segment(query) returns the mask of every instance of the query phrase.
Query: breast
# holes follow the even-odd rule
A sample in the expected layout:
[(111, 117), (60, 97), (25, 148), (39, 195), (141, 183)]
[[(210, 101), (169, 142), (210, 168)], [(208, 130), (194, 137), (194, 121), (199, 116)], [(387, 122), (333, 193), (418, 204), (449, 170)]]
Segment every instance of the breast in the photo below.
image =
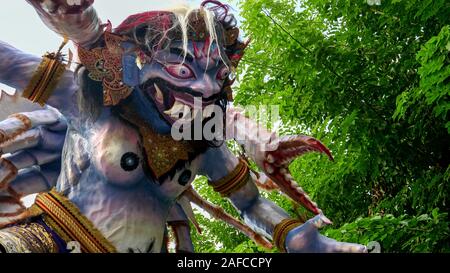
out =
[(139, 134), (134, 128), (117, 118), (110, 118), (104, 122), (99, 122), (92, 130), (90, 138), (90, 142), (92, 146), (92, 155), (93, 163), (98, 172), (104, 176), (108, 182), (120, 186), (131, 186), (139, 182), (144, 176), (144, 172), (142, 167), (144, 160), (142, 152), (142, 148)]

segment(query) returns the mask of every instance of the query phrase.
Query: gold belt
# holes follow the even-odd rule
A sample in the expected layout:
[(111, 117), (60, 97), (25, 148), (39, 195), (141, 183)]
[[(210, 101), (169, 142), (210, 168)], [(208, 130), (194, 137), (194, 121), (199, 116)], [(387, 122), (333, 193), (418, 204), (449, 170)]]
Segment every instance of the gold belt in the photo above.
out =
[(112, 253), (117, 252), (114, 246), (104, 237), (100, 231), (96, 229), (90, 220), (83, 216), (77, 207), (65, 197), (63, 196), (54, 189), (50, 191), (51, 192), (39, 194), (36, 199), (35, 204), (30, 208), (32, 215), (42, 215), (43, 219), (47, 225), (51, 228), (67, 243), (72, 241), (79, 242), (82, 253)]

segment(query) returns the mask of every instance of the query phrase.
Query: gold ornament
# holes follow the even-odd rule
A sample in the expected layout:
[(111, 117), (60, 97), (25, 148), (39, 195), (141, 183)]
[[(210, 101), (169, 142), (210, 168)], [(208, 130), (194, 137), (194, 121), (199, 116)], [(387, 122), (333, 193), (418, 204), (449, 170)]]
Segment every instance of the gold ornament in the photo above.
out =
[(178, 161), (183, 160), (189, 160), (189, 153), (193, 153), (196, 151), (189, 141), (175, 141), (171, 135), (162, 135), (157, 133), (135, 112), (129, 107), (124, 107), (121, 112), (122, 117), (137, 127), (142, 138), (144, 148), (146, 153), (147, 161), (149, 167), (155, 177), (159, 178), (174, 168)]
[(36, 199), (35, 204), (30, 208), (29, 213), (31, 215), (42, 215), (44, 222), (62, 238), (66, 242), (75, 241), (80, 243), (81, 251), (84, 253), (112, 253), (116, 252), (115, 247), (104, 237), (100, 231), (96, 229), (92, 222), (83, 215), (76, 206), (54, 189), (50, 191), (51, 192), (39, 194)]
[(89, 76), (92, 80), (102, 82), (103, 86), (103, 101), (105, 106), (114, 106), (131, 94), (132, 88), (123, 83), (122, 67), (122, 60), (123, 50), (120, 44), (128, 39), (122, 36), (114, 34), (108, 31), (105, 31), (104, 35), (105, 47), (98, 47), (91, 50), (88, 50), (81, 47), (78, 48), (78, 55), (81, 62), (89, 72)]
[(45, 104), (56, 88), (62, 76), (66, 70), (66, 64), (63, 63), (63, 56), (61, 53), (62, 48), (67, 44), (68, 40), (66, 38), (56, 53), (48, 53), (44, 55), (42, 60), (40, 64), (34, 73), (29, 83), (23, 92), (23, 97), (33, 102), (38, 103), (43, 106)]
[(249, 168), (247, 164), (243, 159), (239, 159), (239, 163), (238, 164), (233, 171), (232, 171), (226, 176), (217, 181), (212, 182), (210, 181), (209, 183), (213, 188), (216, 192), (220, 193), (223, 197), (228, 197), (234, 192), (240, 189), (248, 182), (250, 173), (249, 172)]

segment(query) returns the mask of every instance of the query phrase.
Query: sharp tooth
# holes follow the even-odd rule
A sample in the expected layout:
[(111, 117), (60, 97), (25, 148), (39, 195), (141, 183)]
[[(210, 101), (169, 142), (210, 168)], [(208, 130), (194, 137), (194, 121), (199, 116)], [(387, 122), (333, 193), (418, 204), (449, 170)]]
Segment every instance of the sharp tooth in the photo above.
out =
[(163, 94), (162, 92), (156, 83), (154, 83), (155, 91), (156, 89), (155, 97), (158, 102), (163, 103), (164, 101)]
[(179, 117), (179, 113), (178, 112), (178, 116), (174, 118), (177, 118), (181, 119), (185, 121), (189, 121), (193, 118), (188, 116), (191, 112), (191, 107), (187, 105), (184, 105), (183, 108), (182, 116), (181, 118)]
[(191, 112), (191, 107), (177, 100), (176, 100), (174, 104), (171, 109), (163, 112), (168, 115), (177, 120), (182, 119), (186, 121), (188, 121), (192, 119), (193, 118), (188, 116)]
[(184, 104), (178, 101), (175, 101), (174, 105), (168, 110), (164, 111), (164, 113), (171, 116), (173, 115), (177, 115), (181, 112), (182, 112), (184, 108)]

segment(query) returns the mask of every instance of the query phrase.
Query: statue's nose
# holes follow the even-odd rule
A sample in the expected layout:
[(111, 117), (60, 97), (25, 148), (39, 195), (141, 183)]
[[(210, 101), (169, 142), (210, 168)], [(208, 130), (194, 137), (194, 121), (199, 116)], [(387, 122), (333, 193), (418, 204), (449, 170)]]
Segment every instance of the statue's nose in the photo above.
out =
[(200, 93), (203, 94), (203, 99), (207, 99), (221, 92), (221, 88), (217, 80), (206, 74), (201, 77), (193, 84), (191, 88), (195, 91)]

